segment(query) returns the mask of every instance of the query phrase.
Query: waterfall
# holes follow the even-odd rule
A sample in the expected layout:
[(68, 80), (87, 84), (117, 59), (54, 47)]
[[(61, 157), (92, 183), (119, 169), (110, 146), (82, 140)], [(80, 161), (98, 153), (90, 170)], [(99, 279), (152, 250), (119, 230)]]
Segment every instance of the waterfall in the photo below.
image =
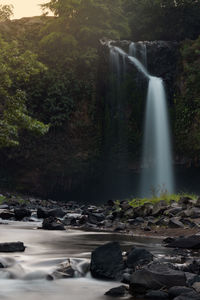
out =
[(148, 196), (151, 192), (156, 195), (164, 192), (172, 193), (174, 189), (173, 185), (173, 174), (172, 161), (171, 146), (169, 130), (168, 114), (167, 113), (166, 96), (163, 82), (161, 78), (150, 76), (147, 97), (145, 117), (143, 148), (142, 171), (140, 192), (141, 196)]
[(109, 45), (110, 51), (114, 51), (123, 57), (123, 61), (128, 60), (149, 80), (146, 103), (145, 120), (143, 144), (142, 171), (140, 189), (140, 196), (149, 196), (153, 191), (153, 194), (159, 194), (163, 192), (172, 193), (174, 189), (174, 183), (172, 161), (170, 134), (165, 90), (163, 81), (160, 77), (151, 76), (147, 70), (145, 64), (147, 63), (146, 54), (146, 46), (141, 43), (137, 47), (135, 43), (131, 43), (129, 46), (129, 55), (121, 49), (121, 48)]

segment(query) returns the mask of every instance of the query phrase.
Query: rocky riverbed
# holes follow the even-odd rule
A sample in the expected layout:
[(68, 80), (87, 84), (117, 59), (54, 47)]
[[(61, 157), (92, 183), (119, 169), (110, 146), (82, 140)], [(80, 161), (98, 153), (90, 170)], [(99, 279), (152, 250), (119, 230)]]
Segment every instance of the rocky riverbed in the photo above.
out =
[[(40, 199), (10, 196), (0, 205), (1, 229), (0, 247), (1, 257), (0, 264), (1, 268), (0, 279), (1, 292), (3, 297), (7, 296), (3, 283), (7, 286), (11, 279), (15, 279), (11, 290), (16, 293), (14, 299), (40, 299), (42, 292), (50, 297), (56, 292), (56, 299), (63, 300), (66, 293), (66, 285), (69, 290), (68, 298), (77, 300), (81, 298), (94, 300), (106, 297), (121, 297), (137, 299), (173, 299), (177, 300), (200, 299), (200, 235), (198, 235), (200, 223), (200, 199), (192, 199), (188, 197), (182, 197), (178, 202), (172, 201), (168, 203), (161, 201), (154, 205), (147, 203), (142, 206), (132, 207), (127, 200), (115, 203), (111, 200), (99, 207), (91, 205), (80, 205), (74, 202), (58, 203), (51, 200), (45, 201)], [(27, 298), (27, 290), (31, 290), (33, 288), (31, 296)], [(53, 287), (51, 296), (48, 289)], [(55, 291), (60, 285), (60, 293)], [(87, 292), (83, 294), (84, 286)], [(9, 293), (9, 298), (13, 299)]]

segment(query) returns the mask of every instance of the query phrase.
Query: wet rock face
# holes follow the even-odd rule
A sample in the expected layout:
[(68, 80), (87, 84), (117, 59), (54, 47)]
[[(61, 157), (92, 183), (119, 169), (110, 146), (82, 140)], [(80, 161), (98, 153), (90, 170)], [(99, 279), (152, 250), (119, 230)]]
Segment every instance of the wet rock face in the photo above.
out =
[[(147, 68), (150, 74), (157, 77), (161, 77), (164, 80), (167, 91), (168, 99), (172, 100), (174, 89), (174, 84), (177, 73), (177, 66), (178, 60), (180, 56), (179, 47), (179, 43), (175, 41), (142, 41), (144, 42), (138, 41), (140, 42), (135, 42), (136, 49), (140, 49), (142, 44), (146, 47), (147, 63)], [(129, 46), (132, 41), (119, 41), (115, 42), (111, 44), (121, 48), (128, 53)]]
[(103, 245), (97, 248), (92, 252), (90, 269), (93, 277), (103, 279), (121, 279), (122, 277), (122, 272), (124, 268), (123, 257), (122, 259), (122, 254), (119, 243), (115, 242), (114, 242)]
[(164, 41), (154, 41), (152, 42), (144, 42), (147, 48), (147, 59), (148, 71), (154, 76), (160, 77), (163, 78), (164, 82), (165, 82), (169, 98), (171, 99), (173, 95), (173, 91), (175, 78), (177, 69), (177, 64), (179, 56), (179, 45), (177, 42), (169, 41), (170, 42)]

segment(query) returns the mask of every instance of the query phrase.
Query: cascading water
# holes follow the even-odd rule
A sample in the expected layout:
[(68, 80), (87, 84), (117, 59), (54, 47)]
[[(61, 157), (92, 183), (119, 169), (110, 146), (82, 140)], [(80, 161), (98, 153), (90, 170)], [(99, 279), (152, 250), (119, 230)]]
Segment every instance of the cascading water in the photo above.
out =
[(129, 56), (123, 50), (118, 47), (110, 46), (110, 51), (117, 53), (123, 57), (123, 62), (127, 59), (136, 66), (136, 68), (149, 80), (148, 87), (145, 117), (144, 137), (143, 146), (142, 171), (140, 189), (140, 196), (149, 196), (151, 193), (158, 194), (163, 192), (172, 193), (174, 189), (174, 183), (172, 161), (171, 147), (169, 130), (168, 113), (167, 114), (166, 95), (163, 80), (160, 78), (150, 75), (145, 66), (147, 62), (146, 55), (146, 47), (140, 43), (139, 47), (134, 43), (129, 44)]
[(170, 139), (168, 117), (167, 112), (166, 97), (163, 82), (161, 78), (150, 76), (147, 97), (144, 134), (143, 149), (142, 174), (140, 192), (141, 196), (148, 196), (151, 192), (154, 194), (159, 194), (164, 192), (172, 193), (174, 189), (174, 185), (171, 148)]

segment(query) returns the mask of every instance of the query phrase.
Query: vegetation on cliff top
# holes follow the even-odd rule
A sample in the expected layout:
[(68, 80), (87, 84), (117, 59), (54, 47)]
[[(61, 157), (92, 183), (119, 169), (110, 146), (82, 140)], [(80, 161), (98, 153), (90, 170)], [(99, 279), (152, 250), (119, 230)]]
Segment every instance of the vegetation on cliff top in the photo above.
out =
[[(55, 18), (41, 17), (42, 21), (29, 26), (19, 25), (19, 32), (15, 31), (20, 21), (10, 22), (6, 21), (7, 30), (0, 28), (2, 35), (0, 42), (0, 146), (6, 146), (6, 151), (1, 152), (1, 163), (5, 168), (4, 161), (12, 160), (12, 171), (14, 163), (17, 169), (32, 169), (31, 179), (36, 187), (50, 181), (52, 186), (70, 189), (80, 183), (84, 184), (86, 176), (93, 176), (99, 172), (97, 165), (103, 157), (103, 144), (105, 140), (105, 116), (106, 86), (99, 87), (98, 77), (99, 63), (99, 54), (98, 50), (99, 40), (102, 36), (115, 39), (146, 40), (164, 39), (181, 41), (181, 55), (180, 68), (177, 72), (177, 86), (173, 100), (175, 115), (174, 126), (177, 143), (175, 151), (197, 160), (199, 156), (200, 143), (199, 76), (199, 57), (200, 41), (198, 37), (200, 33), (200, 2), (195, 0), (159, 0), (50, 0), (43, 8), (48, 8), (55, 14)], [(132, 152), (132, 158), (137, 157), (141, 146), (142, 126), (138, 126), (140, 119), (142, 106), (141, 101), (135, 104), (135, 110), (131, 107), (132, 93), (127, 102), (128, 109), (132, 111), (129, 129), (126, 135)], [(12, 7), (0, 5), (0, 20), (8, 20), (12, 13)], [(7, 151), (7, 146), (19, 145), (17, 149)], [(129, 77), (124, 85), (133, 87)], [(32, 132), (38, 133), (33, 136)]]

